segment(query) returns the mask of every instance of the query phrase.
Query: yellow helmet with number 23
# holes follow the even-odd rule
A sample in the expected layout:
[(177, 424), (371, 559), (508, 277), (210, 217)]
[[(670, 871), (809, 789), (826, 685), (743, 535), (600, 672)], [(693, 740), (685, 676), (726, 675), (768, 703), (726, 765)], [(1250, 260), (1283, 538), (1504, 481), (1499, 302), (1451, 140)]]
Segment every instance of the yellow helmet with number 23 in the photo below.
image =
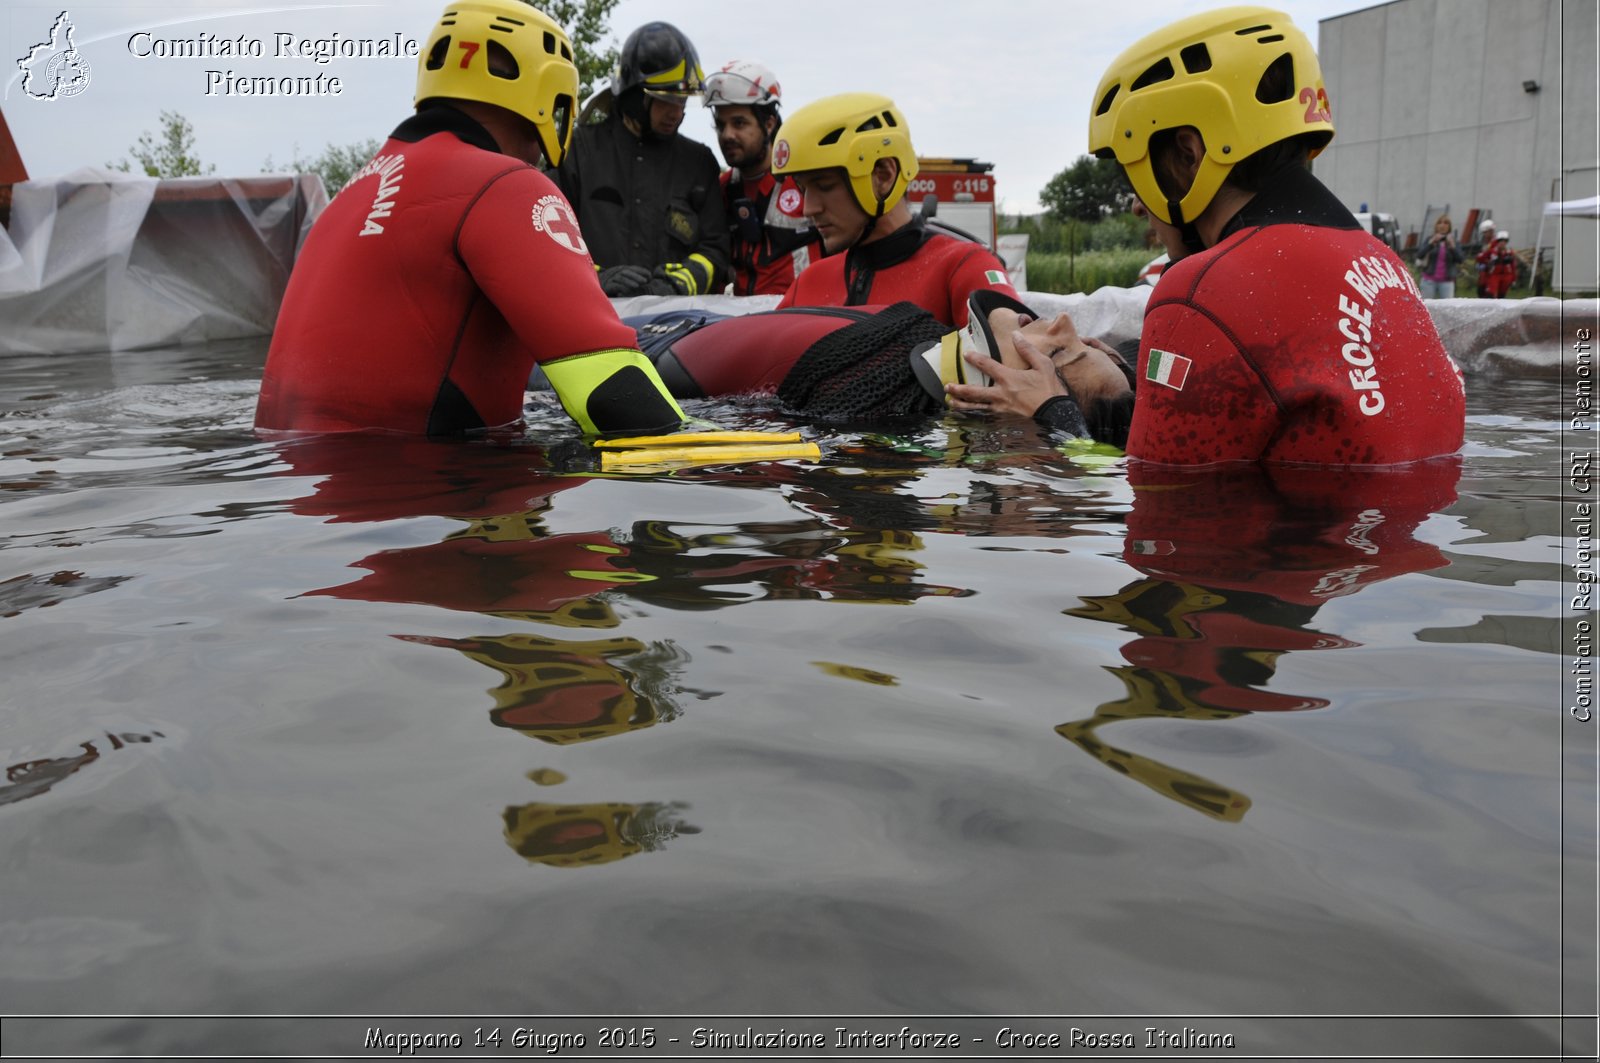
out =
[[(1137, 41), (1113, 62), (1096, 89), (1090, 121), (1089, 151), (1100, 158), (1114, 158), (1122, 165), (1141, 201), (1160, 219), (1176, 226), (1192, 221), (1210, 204), (1232, 167), (1265, 147), (1302, 134), (1317, 134), (1309, 154), (1314, 157), (1332, 139), (1334, 128), (1320, 66), (1310, 42), (1285, 14), (1267, 8), (1239, 6), (1219, 9), (1182, 19)], [(1205, 156), (1189, 190), (1178, 200), (1171, 200), (1158, 182), (1149, 144), (1154, 133), (1186, 126), (1196, 128), (1205, 142)]]

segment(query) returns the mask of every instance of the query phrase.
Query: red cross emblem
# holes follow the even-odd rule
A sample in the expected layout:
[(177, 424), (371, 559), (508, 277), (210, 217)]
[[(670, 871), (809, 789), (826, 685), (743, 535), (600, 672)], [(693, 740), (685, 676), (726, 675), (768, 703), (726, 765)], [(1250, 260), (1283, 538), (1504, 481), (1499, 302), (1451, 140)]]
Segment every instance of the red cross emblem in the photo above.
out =
[(790, 148), (786, 139), (781, 139), (775, 144), (773, 155), (773, 165), (777, 168), (781, 169), (787, 164), (790, 154)]
[(532, 222), (536, 230), (544, 232), (565, 249), (581, 254), (589, 253), (575, 215), (569, 205), (558, 195), (547, 195), (538, 201), (532, 211)]

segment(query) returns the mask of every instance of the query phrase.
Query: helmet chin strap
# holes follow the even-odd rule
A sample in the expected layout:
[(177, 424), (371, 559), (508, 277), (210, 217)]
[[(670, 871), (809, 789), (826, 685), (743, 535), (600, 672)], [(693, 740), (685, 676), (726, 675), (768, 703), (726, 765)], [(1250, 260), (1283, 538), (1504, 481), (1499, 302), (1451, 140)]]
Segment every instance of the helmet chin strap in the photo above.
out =
[(870, 216), (860, 235), (852, 242), (851, 247), (859, 246), (868, 239), (873, 232), (884, 211), (884, 201), (879, 199), (877, 213)]
[(1172, 219), (1172, 224), (1178, 228), (1186, 250), (1186, 254), (1195, 254), (1206, 250), (1206, 246), (1203, 241), (1194, 222), (1185, 219), (1181, 205), (1178, 201), (1168, 199), (1167, 203), (1169, 215)]

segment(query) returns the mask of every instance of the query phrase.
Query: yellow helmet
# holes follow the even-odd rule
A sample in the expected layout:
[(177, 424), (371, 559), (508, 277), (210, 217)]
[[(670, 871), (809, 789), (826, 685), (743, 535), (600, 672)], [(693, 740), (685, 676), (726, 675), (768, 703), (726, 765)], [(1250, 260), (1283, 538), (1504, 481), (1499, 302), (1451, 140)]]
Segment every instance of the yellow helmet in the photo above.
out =
[[(1333, 136), (1334, 129), (1321, 70), (1312, 44), (1284, 13), (1261, 7), (1228, 7), (1185, 18), (1139, 40), (1113, 62), (1096, 91), (1090, 120), (1089, 151), (1099, 157), (1114, 158), (1122, 165), (1141, 201), (1158, 217), (1171, 224), (1191, 223), (1209, 204), (1233, 166), (1269, 145), (1306, 133), (1321, 134), (1310, 155), (1315, 156)], [(1150, 139), (1156, 132), (1186, 126), (1197, 128), (1205, 142), (1206, 155), (1190, 189), (1181, 201), (1171, 202), (1158, 183), (1150, 152)], [(1282, 70), (1287, 63), (1287, 92), (1268, 92), (1266, 74)]]
[(544, 13), (520, 0), (464, 0), (446, 7), (420, 55), (415, 103), (439, 97), (479, 101), (500, 106), (533, 122), (550, 165), (559, 166), (571, 142), (579, 80), (570, 41), (564, 30)]
[[(870, 93), (848, 93), (820, 99), (794, 112), (779, 128), (773, 151), (772, 171), (776, 177), (839, 167), (847, 172), (856, 201), (872, 217), (880, 216), (900, 202), (918, 171), (918, 162), (904, 117), (889, 97)], [(887, 156), (899, 162), (899, 176), (881, 201), (872, 190), (871, 174), (876, 161)]]

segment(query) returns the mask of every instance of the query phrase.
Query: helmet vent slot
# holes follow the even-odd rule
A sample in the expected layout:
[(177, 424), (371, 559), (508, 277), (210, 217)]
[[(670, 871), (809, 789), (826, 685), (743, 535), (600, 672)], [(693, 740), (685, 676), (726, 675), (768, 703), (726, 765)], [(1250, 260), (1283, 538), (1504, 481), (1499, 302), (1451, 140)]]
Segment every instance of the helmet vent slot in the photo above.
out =
[(1285, 52), (1272, 62), (1263, 73), (1256, 89), (1255, 95), (1258, 102), (1265, 104), (1279, 103), (1294, 98), (1296, 85), (1293, 58), (1290, 53)]
[(882, 114), (883, 121), (887, 126), (892, 128), (898, 125), (892, 113), (888, 111), (884, 111)]
[(1100, 102), (1095, 112), (1096, 116), (1105, 115), (1110, 109), (1112, 103), (1120, 90), (1121, 85), (1113, 85), (1107, 92)]
[(1173, 79), (1175, 75), (1170, 59), (1164, 57), (1144, 71), (1130, 86), (1130, 91), (1136, 91), (1149, 86)]
[(1211, 69), (1212, 63), (1209, 51), (1204, 43), (1197, 43), (1184, 48), (1179, 54), (1186, 72), (1190, 74), (1197, 74)]
[[(495, 16), (495, 22), (498, 23), (502, 22), (514, 27), (521, 27), (527, 24), (524, 22), (504, 16)], [(491, 26), (496, 29), (503, 28), (498, 26)]]
[(841, 138), (845, 130), (842, 126), (831, 131), (822, 137), (818, 141), (819, 146), (825, 146), (837, 143)]
[(1264, 36), (1258, 39), (1257, 43), (1266, 44), (1281, 42), (1285, 39), (1282, 34), (1275, 34)]
[(877, 115), (873, 115), (862, 122), (856, 128), (856, 132), (865, 132), (878, 129), (883, 128), (884, 124), (881, 118)]
[(1240, 29), (1234, 32), (1239, 36), (1244, 36), (1256, 34), (1273, 29), (1270, 24), (1262, 24)]
[(519, 65), (511, 52), (497, 41), (492, 39), (487, 41), (488, 69), (491, 76), (508, 80), (517, 80), (520, 75)]
[(451, 44), (451, 37), (447, 35), (438, 39), (431, 49), (425, 64), (427, 70), (438, 70), (442, 68)]

